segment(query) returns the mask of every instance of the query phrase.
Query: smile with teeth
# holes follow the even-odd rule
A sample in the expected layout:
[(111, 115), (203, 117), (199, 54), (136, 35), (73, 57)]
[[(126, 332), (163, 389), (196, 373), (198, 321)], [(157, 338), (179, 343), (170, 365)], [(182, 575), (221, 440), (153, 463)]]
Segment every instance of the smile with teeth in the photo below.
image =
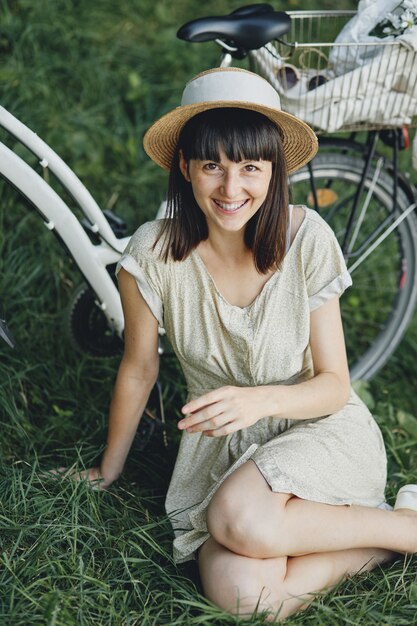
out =
[(213, 198), (214, 203), (220, 208), (225, 211), (230, 212), (234, 212), (242, 208), (247, 201), (247, 199), (242, 201), (230, 203), (222, 202), (218, 200), (214, 199)]

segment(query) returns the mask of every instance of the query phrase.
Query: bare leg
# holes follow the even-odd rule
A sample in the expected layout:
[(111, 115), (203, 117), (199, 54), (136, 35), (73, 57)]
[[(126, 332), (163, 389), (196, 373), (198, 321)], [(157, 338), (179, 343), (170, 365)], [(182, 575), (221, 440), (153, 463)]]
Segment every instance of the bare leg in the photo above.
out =
[(289, 494), (273, 493), (253, 461), (249, 461), (236, 470), (220, 487), (210, 503), (207, 514), (208, 530), (215, 540), (235, 553), (255, 558), (267, 558), (283, 556), (296, 556), (313, 553), (346, 550), (354, 548), (380, 548), (397, 552), (417, 552), (417, 513), (404, 510), (394, 512), (359, 506), (340, 506), (328, 505), (300, 499)]
[(210, 538), (201, 548), (199, 556), (199, 568), (204, 591), (208, 599), (221, 608), (231, 613), (249, 617), (255, 610), (270, 612), (270, 619), (283, 619), (294, 613), (307, 607), (318, 592), (331, 588), (347, 575), (367, 571), (395, 557), (394, 553), (377, 549), (359, 549), (285, 558), (257, 559), (239, 555), (234, 553)]

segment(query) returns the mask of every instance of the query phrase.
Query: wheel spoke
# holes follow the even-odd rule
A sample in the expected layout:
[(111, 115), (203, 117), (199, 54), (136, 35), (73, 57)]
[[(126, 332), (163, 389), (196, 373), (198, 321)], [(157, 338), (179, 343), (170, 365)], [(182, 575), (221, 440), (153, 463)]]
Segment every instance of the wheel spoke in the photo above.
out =
[[(417, 240), (416, 220), (406, 194), (398, 188), (398, 211), (396, 218), (404, 211), (408, 211), (402, 221), (398, 219), (393, 220), (392, 197), (392, 179), (384, 169), (381, 159), (365, 182), (364, 188), (351, 230), (351, 236), (347, 244), (347, 263), (353, 273), (353, 285), (340, 300), (346, 338), (349, 363), (353, 377), (369, 378), (384, 364), (397, 345), (413, 312), (417, 296), (417, 286), (413, 278), (416, 272)], [(345, 239), (356, 191), (360, 183), (363, 164), (361, 160), (339, 153), (319, 153), (312, 166), (319, 213), (332, 227), (341, 245)], [(306, 167), (292, 175), (290, 181), (294, 204), (305, 204), (311, 197), (311, 179)]]

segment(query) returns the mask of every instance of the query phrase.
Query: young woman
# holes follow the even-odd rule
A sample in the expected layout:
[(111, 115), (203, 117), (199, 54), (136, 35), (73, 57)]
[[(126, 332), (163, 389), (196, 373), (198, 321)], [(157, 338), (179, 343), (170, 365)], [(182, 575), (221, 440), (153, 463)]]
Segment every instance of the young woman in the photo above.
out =
[(87, 471), (87, 477), (104, 489), (119, 477), (158, 369), (158, 326), (164, 327), (183, 368), (188, 386), (188, 398), (177, 426), (183, 434), (165, 506), (175, 530), (174, 554), (178, 563), (197, 557), (204, 593), (219, 607), (242, 616), (266, 609), (272, 619), (281, 619), (308, 605), (316, 592), (330, 587), (347, 575), (370, 569), (393, 558), (396, 553), (417, 552), (417, 486), (406, 486), (399, 494), (395, 511), (385, 510), (386, 457), (381, 434), (372, 416), (350, 387), (338, 298), (351, 281), (334, 234), (317, 213), (302, 206), (288, 206), (287, 175), (314, 157), (317, 145), (313, 131), (303, 122), (280, 110), (278, 95), (264, 79), (243, 69), (215, 69), (195, 77), (185, 88), (182, 105), (156, 122), (145, 136), (145, 150), (158, 165), (170, 169), (169, 219), (144, 224), (133, 236), (119, 264), (119, 283), (125, 318), (125, 349), (112, 400), (107, 447), (100, 466)]

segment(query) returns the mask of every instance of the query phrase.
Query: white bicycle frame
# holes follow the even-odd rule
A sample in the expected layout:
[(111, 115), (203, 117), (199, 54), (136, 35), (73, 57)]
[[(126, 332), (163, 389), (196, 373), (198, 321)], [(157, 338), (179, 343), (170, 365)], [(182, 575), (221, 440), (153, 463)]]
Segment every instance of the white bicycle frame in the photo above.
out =
[[(63, 160), (38, 136), (3, 107), (0, 105), (0, 126), (25, 146), (37, 157), (42, 168), (51, 171), (63, 187), (75, 201), (89, 223), (89, 230), (99, 238), (100, 244), (92, 243), (83, 226), (71, 209), (38, 172), (0, 141), (0, 175), (22, 194), (33, 205), (43, 218), (46, 228), (57, 233), (76, 263), (85, 279), (96, 295), (96, 302), (106, 317), (110, 327), (121, 338), (124, 327), (124, 319), (118, 290), (106, 267), (117, 263), (130, 237), (117, 238), (103, 212), (85, 186)], [(166, 202), (162, 202), (156, 215), (156, 220), (166, 216)], [(221, 65), (230, 65), (232, 57), (226, 54)]]
[(0, 105), (0, 125), (25, 146), (38, 158), (42, 167), (51, 171), (76, 202), (89, 223), (89, 228), (100, 240), (100, 244), (92, 244), (83, 226), (65, 202), (35, 170), (5, 145), (0, 142), (0, 175), (28, 199), (43, 217), (46, 228), (57, 233), (64, 243), (86, 280), (97, 296), (97, 304), (105, 315), (112, 329), (121, 337), (124, 326), (123, 314), (118, 290), (106, 268), (110, 265), (117, 263), (130, 237), (117, 238), (104, 214), (87, 189), (74, 173), (54, 151), (32, 131)]

